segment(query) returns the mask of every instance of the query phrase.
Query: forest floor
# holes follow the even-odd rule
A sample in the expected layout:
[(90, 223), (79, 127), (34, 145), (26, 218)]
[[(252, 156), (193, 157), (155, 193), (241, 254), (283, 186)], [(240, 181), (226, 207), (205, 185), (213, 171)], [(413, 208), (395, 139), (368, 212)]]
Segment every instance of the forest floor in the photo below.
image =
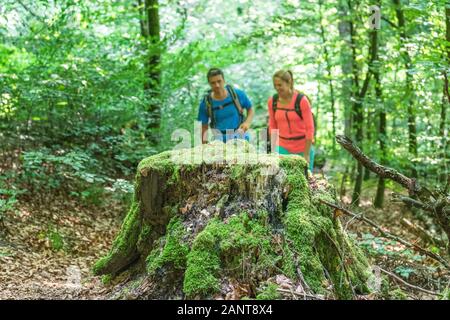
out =
[[(358, 243), (364, 250), (370, 259), (371, 264), (378, 269), (377, 273), (385, 275), (389, 280), (389, 289), (369, 298), (384, 299), (437, 299), (443, 297), (420, 291), (423, 289), (437, 293), (441, 293), (450, 288), (450, 272), (436, 261), (405, 246), (398, 242), (381, 237), (377, 231), (366, 223), (346, 216), (342, 221), (344, 227), (350, 234), (355, 236)], [(445, 246), (445, 236), (436, 229), (432, 219), (419, 211), (412, 211), (403, 204), (392, 200), (392, 193), (406, 193), (393, 183), (387, 182), (384, 205), (382, 209), (374, 208), (373, 203), (377, 187), (377, 179), (371, 179), (364, 182), (360, 204), (357, 209), (349, 209), (356, 214), (361, 214), (372, 221), (384, 230), (410, 243), (415, 244), (423, 248), (446, 257)], [(350, 188), (341, 199), (342, 203), (351, 203), (351, 196), (347, 195), (353, 190)], [(386, 270), (412, 286), (408, 286), (381, 270)]]
[(103, 285), (99, 277), (94, 277), (91, 272), (94, 262), (108, 251), (121, 223), (121, 214), (126, 209), (119, 204), (112, 203), (108, 206), (96, 207), (85, 207), (78, 205), (76, 200), (56, 199), (48, 203), (37, 205), (21, 202), (15, 213), (9, 213), (4, 223), (8, 233), (0, 237), (0, 299), (103, 299), (107, 290)]
[[(39, 205), (21, 201), (15, 213), (9, 213), (3, 221), (8, 234), (0, 235), (0, 299), (105, 299), (110, 291), (109, 287), (103, 285), (100, 278), (92, 275), (91, 269), (95, 261), (107, 252), (119, 228), (126, 209), (124, 205), (114, 202), (101, 206), (81, 206), (74, 200), (56, 199), (47, 203)], [(350, 221), (347, 217), (341, 217), (344, 227), (354, 235), (359, 243), (369, 254), (373, 264), (391, 272), (414, 285), (434, 291), (441, 291), (448, 287), (450, 275), (433, 261), (422, 256), (397, 243), (378, 237), (372, 228), (355, 220)], [(425, 229), (429, 229), (427, 221), (413, 214), (402, 205), (390, 201), (391, 190), (386, 189), (386, 206), (382, 209), (374, 209), (371, 203), (374, 191), (374, 181), (367, 183), (358, 210), (381, 226), (409, 241), (430, 247), (430, 244), (422, 243), (422, 239), (405, 227), (404, 219)], [(390, 278), (390, 289), (383, 295), (369, 295), (366, 299), (432, 299), (437, 297), (419, 291)], [(350, 201), (344, 196), (343, 201)]]

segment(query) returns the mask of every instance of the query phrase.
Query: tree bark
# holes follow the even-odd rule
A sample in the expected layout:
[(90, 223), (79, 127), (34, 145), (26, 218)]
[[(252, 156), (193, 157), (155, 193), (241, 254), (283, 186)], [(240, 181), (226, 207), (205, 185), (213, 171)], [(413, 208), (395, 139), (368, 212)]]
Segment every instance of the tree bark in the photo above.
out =
[[(450, 104), (450, 99), (449, 84), (448, 73), (444, 70), (444, 78), (443, 93), (441, 109), (440, 121), (439, 130), (439, 134), (442, 140), (441, 146), (442, 166), (442, 172), (440, 175), (440, 182), (445, 183), (448, 175), (448, 171), (447, 140), (448, 131), (446, 132), (448, 129), (447, 111)], [(446, 24), (446, 40), (447, 42), (446, 47), (445, 58), (447, 69), (450, 65), (450, 4), (445, 8)]]
[[(322, 9), (323, 1), (321, 0), (319, 2), (319, 10), (320, 28), (320, 32), (322, 40), (327, 73), (329, 89), (330, 97), (330, 104), (332, 115), (332, 129), (333, 137), (337, 136), (336, 135), (336, 115), (335, 102), (335, 98), (332, 73), (331, 66), (325, 33), (325, 29), (323, 23), (323, 18)], [(333, 138), (333, 151), (335, 148), (335, 141)]]
[[(377, 51), (375, 59), (377, 61), (377, 65), (373, 69), (374, 78), (375, 82), (375, 90), (376, 102), (378, 107), (377, 110), (379, 113), (378, 138), (379, 145), (381, 153), (381, 157), (380, 161), (382, 165), (386, 165), (386, 143), (387, 139), (386, 124), (386, 113), (383, 98), (380, 76), (380, 64), (378, 52)], [(378, 182), (375, 200), (374, 201), (374, 206), (378, 208), (382, 208), (384, 200), (385, 184), (385, 179), (379, 176)], [(377, 5), (378, 5), (381, 11), (381, 1), (378, 1)]]
[[(356, 134), (355, 138), (356, 138), (357, 143), (361, 145), (363, 141), (363, 124), (364, 120), (363, 113), (364, 112), (363, 103), (366, 95), (368, 91), (369, 86), (374, 67), (373, 64), (378, 55), (378, 31), (374, 28), (370, 33), (370, 59), (368, 64), (368, 68), (361, 90), (358, 94), (357, 99), (355, 99), (354, 106)], [(362, 185), (363, 179), (363, 168), (362, 164), (358, 162), (357, 175), (353, 192), (352, 199), (352, 203), (357, 206), (359, 204)], [(356, 61), (355, 52), (354, 54), (355, 63)], [(357, 79), (355, 79), (356, 84), (357, 83)]]
[[(344, 75), (353, 74), (352, 51), (351, 28), (351, 22), (349, 14), (349, 4), (344, 0), (340, 0), (339, 3), (338, 8), (341, 18), (338, 25), (339, 33), (340, 37), (345, 44), (345, 48), (342, 49), (340, 53), (340, 59), (342, 62), (341, 67)], [(340, 102), (344, 109), (344, 134), (351, 137), (352, 118), (351, 103), (353, 83), (353, 78), (345, 77), (342, 81), (342, 92)]]
[[(146, 40), (146, 45), (148, 52), (148, 56), (145, 63), (146, 77), (144, 84), (144, 89), (149, 102), (147, 110), (148, 120), (146, 135), (152, 144), (158, 144), (160, 135), (159, 133), (161, 118), (161, 110), (159, 102), (160, 96), (161, 75), (160, 68), (160, 32), (159, 9), (158, 0), (144, 0), (143, 11), (141, 14), (140, 26), (142, 35)], [(140, 7), (142, 7), (142, 0), (139, 0)]]
[[(379, 68), (376, 68), (374, 72), (376, 97), (377, 99), (377, 103), (380, 107), (379, 112), (378, 141), (379, 143), (381, 154), (381, 164), (384, 165), (386, 164), (386, 142), (387, 138), (386, 125), (386, 115), (382, 93)], [(379, 177), (376, 195), (374, 202), (374, 206), (378, 208), (383, 208), (385, 185), (385, 181), (383, 177)]]
[[(406, 85), (405, 100), (407, 104), (408, 124), (408, 128), (409, 152), (412, 156), (416, 158), (418, 154), (417, 147), (417, 140), (416, 117), (414, 107), (414, 102), (412, 98), (413, 89), (414, 91), (412, 80), (412, 75), (410, 71), (412, 66), (412, 61), (410, 56), (404, 44), (408, 41), (408, 36), (406, 32), (406, 21), (400, 0), (392, 0), (395, 6), (396, 16), (397, 16), (399, 33), (400, 41), (401, 46), (404, 47), (404, 51), (402, 51), (402, 57), (403, 57), (406, 74)], [(417, 171), (414, 164), (412, 162), (411, 167), (411, 173), (414, 178), (417, 178)]]

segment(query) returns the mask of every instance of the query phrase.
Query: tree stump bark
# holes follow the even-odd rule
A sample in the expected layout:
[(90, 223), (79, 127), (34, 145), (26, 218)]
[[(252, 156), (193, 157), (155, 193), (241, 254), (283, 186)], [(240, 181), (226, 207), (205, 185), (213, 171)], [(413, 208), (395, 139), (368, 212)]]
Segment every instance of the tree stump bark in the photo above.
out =
[(280, 292), (288, 287), (297, 293), (318, 294), (333, 298), (349, 298), (369, 292), (368, 282), (371, 275), (371, 269), (364, 255), (344, 231), (339, 220), (328, 206), (318, 200), (336, 201), (335, 190), (328, 183), (305, 177), (306, 163), (300, 156), (283, 156), (259, 154), (247, 142), (224, 143), (214, 143), (190, 149), (168, 151), (145, 159), (139, 164), (136, 176), (134, 202), (109, 253), (95, 264), (94, 273), (112, 278), (124, 272), (130, 275), (131, 281), (115, 290), (114, 298), (163, 299), (199, 298), (203, 299), (280, 298)]

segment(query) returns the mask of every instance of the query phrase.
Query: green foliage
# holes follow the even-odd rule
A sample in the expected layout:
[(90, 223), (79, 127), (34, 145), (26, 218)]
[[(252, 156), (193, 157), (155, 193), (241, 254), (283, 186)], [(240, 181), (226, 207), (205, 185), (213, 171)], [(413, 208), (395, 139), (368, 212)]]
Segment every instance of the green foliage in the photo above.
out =
[(415, 273), (416, 271), (416, 270), (410, 267), (398, 266), (394, 271), (398, 274), (404, 278), (408, 279), (410, 275)]
[[(361, 240), (358, 241), (358, 244), (363, 248), (370, 254), (375, 255), (380, 255), (396, 257), (400, 257), (408, 259), (412, 261), (420, 262), (424, 260), (424, 257), (416, 253), (410, 249), (402, 248), (400, 243), (380, 237), (374, 235), (369, 233), (364, 233)], [(409, 275), (406, 270), (409, 268), (406, 268), (404, 273)]]
[(274, 300), (281, 299), (281, 294), (277, 291), (278, 287), (276, 284), (270, 283), (256, 296), (257, 301), (258, 300)]
[(45, 231), (41, 231), (38, 236), (39, 239), (48, 241), (48, 243), (51, 249), (55, 251), (59, 251), (65, 249), (66, 244), (63, 236), (54, 225), (49, 225)]
[(16, 199), (17, 194), (15, 191), (11, 190), (4, 189), (0, 189), (0, 220), (3, 218), (4, 214), (10, 211), (13, 211), (18, 200)]
[(52, 154), (48, 149), (42, 149), (39, 151), (31, 151), (22, 153), (23, 165), (23, 178), (27, 180), (28, 184), (34, 188), (45, 189), (49, 190), (62, 188), (78, 189), (75, 186), (81, 182), (89, 184), (100, 183), (105, 181), (104, 177), (88, 172), (97, 165), (95, 161), (84, 152), (79, 150), (57, 155)]
[(389, 299), (394, 300), (408, 300), (408, 296), (402, 289), (398, 288), (389, 292)]
[(9, 187), (7, 181), (9, 177), (6, 173), (5, 175), (0, 176), (0, 222), (7, 213), (14, 211), (19, 201), (18, 197), (27, 191), (22, 189), (17, 189), (15, 186)]

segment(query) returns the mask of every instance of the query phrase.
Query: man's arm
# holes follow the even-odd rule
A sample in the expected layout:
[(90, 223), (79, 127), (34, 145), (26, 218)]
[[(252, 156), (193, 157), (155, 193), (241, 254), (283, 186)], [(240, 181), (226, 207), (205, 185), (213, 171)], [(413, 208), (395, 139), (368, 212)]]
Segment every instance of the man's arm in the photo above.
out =
[(202, 131), (201, 136), (202, 144), (206, 144), (208, 143), (207, 138), (208, 124), (202, 124)]
[(244, 132), (248, 130), (249, 129), (254, 116), (254, 113), (253, 108), (249, 108), (251, 109), (247, 109), (247, 116), (245, 121), (240, 125), (239, 129), (242, 129)]

